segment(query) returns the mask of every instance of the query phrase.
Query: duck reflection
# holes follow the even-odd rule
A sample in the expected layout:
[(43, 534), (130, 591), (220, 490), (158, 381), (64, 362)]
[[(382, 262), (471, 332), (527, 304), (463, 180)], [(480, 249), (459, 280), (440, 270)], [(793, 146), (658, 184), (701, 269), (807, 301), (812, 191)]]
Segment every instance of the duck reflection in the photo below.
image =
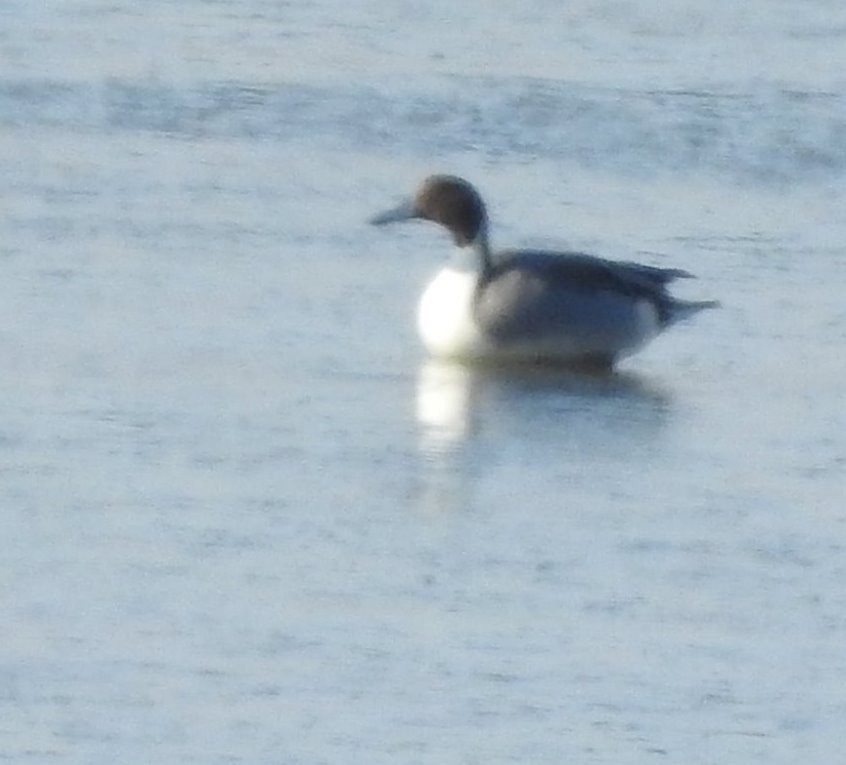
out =
[(548, 417), (565, 414), (596, 417), (598, 428), (616, 423), (623, 429), (642, 426), (648, 429), (666, 417), (671, 397), (658, 386), (637, 374), (622, 372), (604, 372), (551, 367), (466, 366), (460, 363), (430, 360), (421, 366), (417, 380), (416, 415), (422, 438), (421, 445), (424, 452), (449, 451), (478, 432), (485, 414), (503, 424), (521, 425), (527, 428), (542, 426), (534, 435), (542, 435), (546, 428), (566, 425)]
[(453, 504), (467, 507), (474, 477), (507, 460), (536, 465), (549, 461), (589, 464), (637, 460), (655, 443), (671, 412), (672, 399), (659, 385), (642, 376), (625, 372), (604, 372), (551, 367), (470, 366), (431, 359), (419, 368), (416, 393), (416, 418), (419, 430), (419, 451), (423, 458), (426, 504), (441, 509)]
[(450, 447), (464, 439), (468, 434), (473, 407), (472, 403), (475, 387), (471, 369), (463, 365), (434, 361), (429, 361), (421, 366), (417, 381), (416, 412), (417, 420), (421, 429), (423, 451), (433, 453), (449, 451)]

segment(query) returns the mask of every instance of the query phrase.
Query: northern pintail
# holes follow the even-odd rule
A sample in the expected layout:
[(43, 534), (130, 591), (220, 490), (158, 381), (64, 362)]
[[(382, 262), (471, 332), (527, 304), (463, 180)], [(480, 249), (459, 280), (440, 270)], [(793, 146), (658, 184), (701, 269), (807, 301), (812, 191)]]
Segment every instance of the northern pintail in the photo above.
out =
[(666, 285), (676, 278), (691, 276), (686, 271), (625, 262), (616, 262), (581, 253), (538, 250), (505, 250), (493, 253), (489, 245), (487, 209), (478, 191), (465, 179), (448, 175), (433, 175), (425, 180), (412, 199), (369, 220), (376, 226), (414, 218), (437, 222), (452, 234), (459, 256), (439, 272), (423, 293), (418, 307), (417, 326), (424, 345), (433, 356), (469, 360), (494, 360), (582, 364), (609, 369), (617, 360), (635, 352), (670, 325), (705, 308), (718, 306), (716, 301), (684, 301), (670, 296)]

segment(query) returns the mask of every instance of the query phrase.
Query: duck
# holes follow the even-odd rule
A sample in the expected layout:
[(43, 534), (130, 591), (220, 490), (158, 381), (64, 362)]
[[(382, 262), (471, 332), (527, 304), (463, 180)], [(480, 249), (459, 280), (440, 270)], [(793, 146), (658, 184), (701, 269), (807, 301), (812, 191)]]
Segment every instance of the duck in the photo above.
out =
[(508, 362), (539, 364), (560, 364), (606, 370), (645, 346), (667, 328), (704, 310), (719, 306), (716, 300), (691, 301), (674, 298), (667, 288), (675, 279), (692, 277), (686, 270), (611, 260), (580, 252), (527, 249), (492, 250), (490, 243), (488, 213), (481, 195), (469, 181), (455, 175), (439, 174), (426, 177), (413, 196), (394, 207), (370, 218), (370, 223), (377, 226), (417, 219), (437, 223), (449, 232), (456, 247), (455, 255), (435, 276), (422, 293), (417, 309), (417, 328), (423, 344), (432, 357), (468, 362)]

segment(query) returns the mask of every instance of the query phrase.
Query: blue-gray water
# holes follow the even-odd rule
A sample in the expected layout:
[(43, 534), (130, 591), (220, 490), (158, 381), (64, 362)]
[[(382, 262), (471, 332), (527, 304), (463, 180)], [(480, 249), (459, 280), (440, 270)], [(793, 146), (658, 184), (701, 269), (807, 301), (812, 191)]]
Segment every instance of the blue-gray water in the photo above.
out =
[[(218, 763), (490, 765), (500, 763), (838, 763), (846, 714), (846, 302), (846, 76), (846, 12), (840, 2), (798, 0), (530, 3), (374, 2), (110, 2), (4, 0), (0, 10), (0, 511), (1, 528), (0, 760), (18, 763)], [(427, 363), (414, 335), (413, 303), (450, 246), (443, 233), (425, 225), (374, 231), (362, 222), (435, 170), (466, 175), (488, 196), (498, 244), (561, 244), (693, 271), (700, 279), (678, 285), (684, 297), (719, 298), (724, 307), (674, 329), (608, 379), (461, 370)]]

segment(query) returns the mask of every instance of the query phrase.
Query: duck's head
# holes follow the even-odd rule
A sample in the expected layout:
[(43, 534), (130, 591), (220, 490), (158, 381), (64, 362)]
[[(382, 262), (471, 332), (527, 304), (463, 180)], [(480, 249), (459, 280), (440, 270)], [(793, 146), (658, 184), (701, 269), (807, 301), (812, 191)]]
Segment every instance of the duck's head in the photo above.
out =
[(381, 225), (411, 219), (421, 219), (436, 222), (450, 231), (457, 246), (466, 247), (474, 243), (485, 232), (487, 224), (487, 216), (484, 203), (480, 195), (470, 183), (459, 177), (447, 175), (432, 175), (425, 180), (413, 197), (394, 208), (377, 215), (370, 219), (370, 224)]

